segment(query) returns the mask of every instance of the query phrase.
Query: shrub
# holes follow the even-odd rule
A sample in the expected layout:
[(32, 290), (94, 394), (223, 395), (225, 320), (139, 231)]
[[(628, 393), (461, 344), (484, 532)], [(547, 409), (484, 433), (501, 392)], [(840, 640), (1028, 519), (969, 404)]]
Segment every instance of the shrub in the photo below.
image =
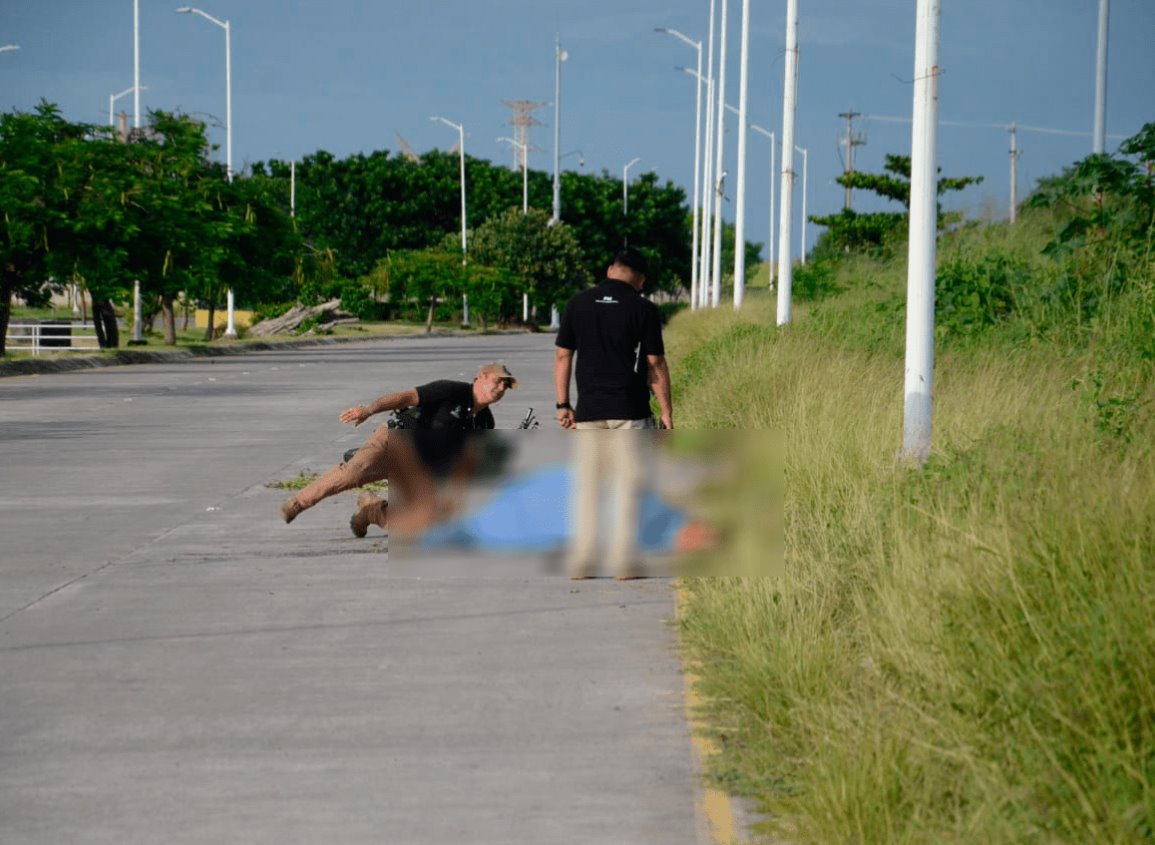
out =
[(995, 251), (978, 257), (962, 256), (942, 264), (937, 272), (935, 296), (936, 335), (943, 340), (952, 336), (971, 336), (993, 327), (1010, 315), (1014, 305), (1014, 290), (1027, 284), (1029, 272), (1024, 262), (1016, 257)]

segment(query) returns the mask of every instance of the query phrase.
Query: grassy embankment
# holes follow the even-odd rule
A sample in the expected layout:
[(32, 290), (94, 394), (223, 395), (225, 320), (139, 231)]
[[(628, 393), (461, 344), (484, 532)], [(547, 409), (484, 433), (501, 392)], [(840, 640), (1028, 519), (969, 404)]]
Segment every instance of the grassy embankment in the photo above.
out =
[[(680, 630), (688, 656), (699, 668), (711, 734), (720, 748), (711, 776), (732, 791), (752, 796), (770, 816), (768, 828), (793, 843), (1123, 843), (1155, 840), (1155, 381), (1155, 266), (1150, 239), (1123, 254), (1104, 243), (1056, 259), (1039, 253), (1059, 225), (1049, 211), (1038, 211), (1016, 226), (973, 227), (941, 240), (933, 454), (921, 469), (896, 461), (902, 431), (905, 259), (845, 261), (830, 279), (840, 291), (816, 302), (797, 304), (792, 326), (775, 330), (773, 304), (764, 293), (743, 309), (679, 314), (667, 331), (679, 426), (778, 430), (785, 448), (785, 564), (771, 577), (686, 579)], [(731, 515), (731, 530), (769, 549), (777, 539), (773, 520)]]

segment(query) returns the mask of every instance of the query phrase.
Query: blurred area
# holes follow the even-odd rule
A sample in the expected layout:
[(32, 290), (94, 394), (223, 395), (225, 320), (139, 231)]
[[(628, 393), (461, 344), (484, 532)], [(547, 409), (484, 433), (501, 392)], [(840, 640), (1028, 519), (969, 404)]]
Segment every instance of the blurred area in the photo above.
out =
[[(495, 430), (470, 433), (457, 461), (449, 468), (442, 461), (427, 483), (399, 485), (391, 478), (388, 533), (391, 563), (420, 562), (426, 566), (464, 562), (481, 563), (505, 570), (511, 566), (575, 578), (758, 575), (777, 575), (783, 570), (783, 459), (781, 435), (774, 432), (650, 430), (573, 431), (540, 427), (528, 430)], [(436, 496), (433, 506), (406, 498), (410, 489)], [(437, 443), (415, 443), (419, 453), (438, 452)], [(401, 446), (408, 432), (393, 432)]]

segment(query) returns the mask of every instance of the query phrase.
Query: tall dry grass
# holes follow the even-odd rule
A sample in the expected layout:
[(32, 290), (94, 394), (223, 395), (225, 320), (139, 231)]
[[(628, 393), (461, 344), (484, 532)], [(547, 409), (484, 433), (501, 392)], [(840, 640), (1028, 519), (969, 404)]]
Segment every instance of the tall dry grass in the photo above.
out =
[[(780, 431), (785, 484), (785, 565), (771, 577), (687, 579), (681, 629), (685, 646), (703, 667), (701, 685), (721, 752), (712, 775), (732, 789), (756, 796), (774, 824), (797, 843), (1145, 842), (1155, 837), (1155, 472), (1150, 381), (1102, 349), (1019, 343), (962, 344), (940, 356), (936, 368), (935, 451), (925, 466), (915, 469), (896, 460), (902, 425), (902, 366), (887, 319), (853, 318), (894, 294), (893, 269), (874, 267), (878, 280), (829, 303), (798, 309), (794, 325), (776, 331), (770, 300), (754, 298), (738, 315), (727, 309), (678, 315), (669, 335), (679, 425)], [(775, 521), (744, 514), (743, 542), (774, 548)]]

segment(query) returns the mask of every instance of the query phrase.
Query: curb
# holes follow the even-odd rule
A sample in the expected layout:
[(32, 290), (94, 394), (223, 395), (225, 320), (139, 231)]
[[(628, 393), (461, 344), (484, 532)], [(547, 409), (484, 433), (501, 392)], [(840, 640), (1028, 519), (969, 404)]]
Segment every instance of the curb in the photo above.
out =
[(407, 335), (383, 335), (371, 337), (312, 338), (298, 340), (249, 342), (242, 345), (217, 347), (201, 346), (164, 350), (120, 349), (110, 354), (52, 358), (31, 358), (15, 360), (0, 359), (0, 377), (49, 374), (124, 365), (179, 362), (208, 357), (223, 357), (261, 351), (271, 351), (343, 344), (402, 340), (438, 337), (475, 337), (489, 335), (529, 333), (526, 329), (511, 330), (488, 330), (484, 332), (437, 332)]

